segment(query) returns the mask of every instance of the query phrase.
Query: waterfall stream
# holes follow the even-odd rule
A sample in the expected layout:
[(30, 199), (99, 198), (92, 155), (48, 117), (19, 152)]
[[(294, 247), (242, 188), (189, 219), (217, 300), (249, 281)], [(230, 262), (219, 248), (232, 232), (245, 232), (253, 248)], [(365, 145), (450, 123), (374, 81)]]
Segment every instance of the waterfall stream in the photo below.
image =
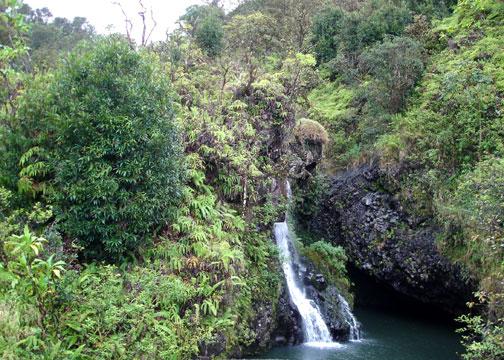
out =
[[(295, 265), (296, 257), (295, 248), (291, 238), (286, 220), (274, 224), (274, 234), (278, 246), (288, 290), (291, 300), (297, 308), (302, 318), (305, 337), (305, 341), (309, 344), (321, 346), (326, 346), (333, 343), (333, 339), (327, 326), (316, 303), (306, 297), (304, 287), (298, 279), (295, 270)], [(339, 300), (343, 314), (350, 327), (350, 340), (359, 340), (359, 330), (357, 322), (350, 310), (348, 302), (340, 295), (338, 295)], [(291, 189), (288, 180), (286, 186), (287, 197), (290, 199), (291, 195)]]
[(332, 342), (332, 338), (328, 328), (323, 319), (319, 309), (315, 303), (307, 298), (303, 290), (296, 280), (296, 276), (293, 265), (293, 258), (290, 245), (292, 245), (286, 221), (279, 223), (275, 223), (274, 228), (275, 237), (279, 248), (282, 261), (282, 266), (285, 276), (290, 297), (302, 317), (306, 340), (315, 343), (328, 343)]
[(348, 324), (350, 329), (349, 340), (360, 340), (360, 331), (359, 326), (355, 317), (351, 311), (350, 307), (348, 303), (345, 298), (341, 295), (338, 295), (338, 298), (341, 305), (341, 310)]

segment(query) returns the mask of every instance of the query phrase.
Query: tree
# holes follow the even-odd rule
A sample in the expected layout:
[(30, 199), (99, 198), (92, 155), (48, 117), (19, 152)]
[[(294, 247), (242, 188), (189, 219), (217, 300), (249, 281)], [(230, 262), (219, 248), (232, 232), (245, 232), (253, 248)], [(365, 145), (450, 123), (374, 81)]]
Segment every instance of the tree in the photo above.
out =
[[(20, 118), (27, 124), (43, 123), (46, 130), (34, 133), (33, 147), (45, 149), (53, 192), (49, 196), (54, 203), (57, 218), (64, 233), (82, 243), (88, 256), (99, 257), (106, 256), (116, 258), (128, 251), (136, 249), (145, 242), (156, 226), (164, 225), (168, 221), (170, 207), (177, 197), (181, 174), (181, 155), (177, 128), (174, 124), (169, 85), (161, 73), (154, 58), (134, 52), (125, 41), (111, 36), (94, 45), (74, 51), (64, 66), (47, 79), (46, 85), (30, 88), (24, 97), (19, 113)], [(43, 104), (32, 107), (37, 102)]]
[[(311, 40), (319, 63), (328, 62), (337, 57), (345, 57), (348, 61), (337, 60), (344, 64), (356, 65), (356, 60), (361, 52), (367, 47), (379, 41), (383, 40), (386, 35), (401, 35), (405, 27), (411, 20), (410, 10), (405, 5), (382, 0), (373, 0), (366, 3), (353, 12), (346, 12), (335, 6), (328, 7), (315, 16), (312, 28), (312, 36)], [(347, 65), (336, 70), (346, 71)]]
[[(55, 17), (52, 22), (47, 21), (50, 17), (44, 17), (39, 20), (36, 20), (32, 25), (28, 41), (30, 48), (31, 58), (33, 63), (33, 67), (40, 70), (46, 70), (54, 66), (58, 63), (60, 54), (71, 51), (80, 41), (86, 40), (90, 40), (95, 34), (94, 28), (87, 22), (86, 18), (80, 17), (76, 17), (71, 21), (65, 18)], [(32, 18), (39, 19), (38, 15), (32, 15)]]
[(224, 30), (223, 29), (222, 19), (216, 16), (206, 16), (201, 22), (197, 28), (195, 33), (196, 41), (201, 48), (210, 56), (216, 56), (221, 52), (223, 45)]
[(310, 32), (313, 16), (323, 5), (327, 1), (323, 0), (262, 0), (260, 1), (244, 1), (232, 12), (232, 16), (241, 15), (249, 15), (255, 12), (261, 12), (271, 17), (275, 20), (272, 24), (274, 34), (279, 43), (276, 49), (280, 52), (295, 51), (306, 51), (306, 40)]
[(365, 73), (373, 76), (373, 80), (370, 85), (369, 89), (372, 101), (377, 105), (382, 107), (390, 113), (396, 113), (403, 107), (407, 96), (422, 74), (424, 67), (422, 60), (422, 48), (420, 44), (414, 40), (406, 37), (398, 37), (394, 38), (389, 38), (367, 50), (360, 57), (360, 67)]
[(186, 12), (179, 20), (184, 30), (190, 37), (194, 38), (199, 47), (212, 57), (218, 55), (221, 51), (223, 47), (224, 29), (223, 31), (224, 11), (216, 4), (202, 6), (196, 5), (187, 8)]
[(260, 12), (256, 12), (248, 15), (237, 15), (233, 17), (225, 27), (227, 40), (227, 49), (231, 54), (235, 55), (246, 70), (247, 74), (247, 82), (245, 86), (245, 92), (250, 92), (252, 84), (256, 79), (259, 65), (271, 51), (275, 43), (274, 22), (273, 18)]
[(29, 28), (26, 22), (24, 14), (21, 13), (21, 3), (16, 0), (2, 0), (0, 3), (0, 101), (0, 107), (8, 106), (0, 110), (13, 111), (14, 107), (14, 101), (21, 86), (20, 72), (20, 68), (19, 64), (25, 59), (28, 49), (25, 43), (25, 35)]
[(407, 3), (410, 9), (417, 14), (422, 14), (428, 17), (433, 17), (440, 18), (449, 15), (452, 7), (457, 4), (457, 0), (407, 0)]
[(338, 53), (339, 41), (338, 35), (342, 30), (343, 21), (345, 16), (342, 10), (338, 8), (330, 7), (316, 15), (313, 22), (312, 29), (311, 43), (314, 47), (314, 51), (316, 55), (318, 63), (324, 63), (336, 57), (337, 53)]
[(5, 186), (11, 188), (15, 187), (16, 181), (16, 167), (18, 159), (9, 144), (17, 139), (12, 136), (10, 120), (14, 117), (17, 109), (16, 101), (23, 88), (23, 84), (25, 79), (25, 75), (21, 66), (25, 61), (29, 50), (25, 42), (25, 37), (29, 27), (22, 12), (21, 2), (11, 0), (9, 1), (0, 1), (0, 186)]

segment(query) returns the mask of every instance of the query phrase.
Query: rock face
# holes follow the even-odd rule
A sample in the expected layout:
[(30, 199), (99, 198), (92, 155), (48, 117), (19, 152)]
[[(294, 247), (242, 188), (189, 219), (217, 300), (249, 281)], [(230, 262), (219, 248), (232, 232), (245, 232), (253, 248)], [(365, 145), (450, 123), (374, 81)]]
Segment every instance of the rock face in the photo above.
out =
[(274, 346), (296, 345), (303, 342), (303, 333), (301, 316), (296, 308), (289, 299), (285, 285), (276, 304), (266, 301), (259, 300), (253, 305), (256, 316), (251, 322), (250, 327), (251, 331), (255, 334), (254, 338), (254, 342), (245, 348), (236, 349), (233, 354), (234, 357), (239, 358), (249, 355), (253, 355), (261, 353)]
[(225, 351), (226, 347), (227, 340), (224, 334), (219, 333), (212, 341), (208, 342), (203, 341), (199, 344), (199, 348), (200, 356), (198, 357), (200, 360), (204, 360), (213, 358), (213, 357), (221, 354)]
[(334, 340), (339, 341), (346, 341), (350, 339), (350, 332), (351, 332), (349, 319), (346, 318), (345, 314), (342, 310), (343, 305), (340, 301), (340, 293), (335, 286), (328, 284), (322, 274), (316, 272), (316, 269), (308, 263), (308, 265), (303, 277), (303, 282), (305, 286), (308, 296), (315, 301)]
[[(255, 316), (250, 323), (250, 329), (254, 335), (254, 341), (247, 346), (236, 346), (227, 354), (232, 358), (240, 358), (260, 354), (274, 346), (296, 345), (303, 342), (303, 334), (301, 317), (295, 306), (291, 303), (284, 287), (279, 298), (277, 304), (267, 301), (257, 300), (253, 305)], [(212, 341), (206, 342), (202, 341), (199, 345), (200, 353), (199, 359), (203, 360), (210, 359), (223, 354), (226, 350), (227, 338), (222, 334), (218, 334)]]
[(381, 281), (393, 287), (396, 291), (426, 303), (436, 305), (452, 313), (459, 313), (465, 309), (465, 304), (471, 296), (473, 284), (465, 279), (459, 267), (453, 264), (438, 251), (435, 242), (436, 237), (441, 232), (433, 225), (420, 223), (403, 211), (400, 204), (393, 195), (387, 191), (378, 167), (372, 166), (363, 166), (355, 170), (333, 178), (329, 192), (322, 201), (318, 212), (309, 223), (310, 229), (333, 243), (344, 247), (350, 260), (358, 268)]
[(305, 179), (312, 174), (322, 159), (323, 155), (323, 145), (322, 141), (310, 140), (299, 141), (297, 138), (296, 141), (292, 141), (289, 145), (290, 154), (289, 165), (289, 176), (296, 179)]
[(350, 338), (350, 332), (351, 332), (349, 319), (347, 319), (342, 309), (343, 304), (340, 302), (339, 293), (335, 286), (329, 286), (323, 291), (319, 292), (315, 300), (319, 307), (334, 340), (339, 341), (348, 341)]
[(292, 304), (285, 288), (285, 286), (278, 303), (276, 327), (272, 334), (273, 345), (296, 345), (302, 343), (304, 339), (303, 333), (301, 316), (296, 307)]

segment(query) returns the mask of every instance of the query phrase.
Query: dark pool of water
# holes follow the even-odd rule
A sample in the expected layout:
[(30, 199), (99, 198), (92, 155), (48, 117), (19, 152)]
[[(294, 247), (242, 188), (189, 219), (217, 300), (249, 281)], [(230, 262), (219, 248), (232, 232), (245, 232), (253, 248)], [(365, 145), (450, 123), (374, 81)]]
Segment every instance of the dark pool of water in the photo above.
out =
[(264, 359), (320, 360), (454, 360), (460, 358), (456, 355), (462, 351), (459, 341), (459, 337), (454, 333), (454, 325), (444, 319), (429, 318), (417, 313), (407, 315), (401, 312), (373, 308), (355, 309), (354, 314), (362, 325), (363, 331), (363, 341), (344, 343), (339, 347), (322, 349), (307, 346), (281, 347), (273, 349), (259, 358)]

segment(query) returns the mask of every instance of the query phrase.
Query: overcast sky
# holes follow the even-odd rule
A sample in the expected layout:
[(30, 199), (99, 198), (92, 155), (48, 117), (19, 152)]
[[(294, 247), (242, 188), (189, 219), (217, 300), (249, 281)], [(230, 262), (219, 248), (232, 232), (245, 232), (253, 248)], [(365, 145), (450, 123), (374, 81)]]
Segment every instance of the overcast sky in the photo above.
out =
[[(139, 23), (138, 10), (139, 12), (138, 0), (23, 0), (33, 8), (38, 8), (47, 7), (54, 16), (63, 17), (72, 19), (76, 16), (85, 17), (95, 28), (98, 33), (104, 34), (109, 33), (107, 27), (111, 25), (112, 32), (124, 32), (125, 27), (124, 22), (124, 17), (119, 7), (113, 4), (115, 2), (120, 2), (131, 20), (134, 21), (133, 35), (138, 40), (141, 35), (141, 28)], [(150, 40), (164, 40), (167, 29), (174, 30), (176, 20), (182, 15), (187, 7), (194, 4), (203, 4), (205, 0), (143, 0), (144, 4), (148, 9), (152, 8), (157, 25)], [(230, 7), (237, 0), (228, 0), (225, 7)]]

